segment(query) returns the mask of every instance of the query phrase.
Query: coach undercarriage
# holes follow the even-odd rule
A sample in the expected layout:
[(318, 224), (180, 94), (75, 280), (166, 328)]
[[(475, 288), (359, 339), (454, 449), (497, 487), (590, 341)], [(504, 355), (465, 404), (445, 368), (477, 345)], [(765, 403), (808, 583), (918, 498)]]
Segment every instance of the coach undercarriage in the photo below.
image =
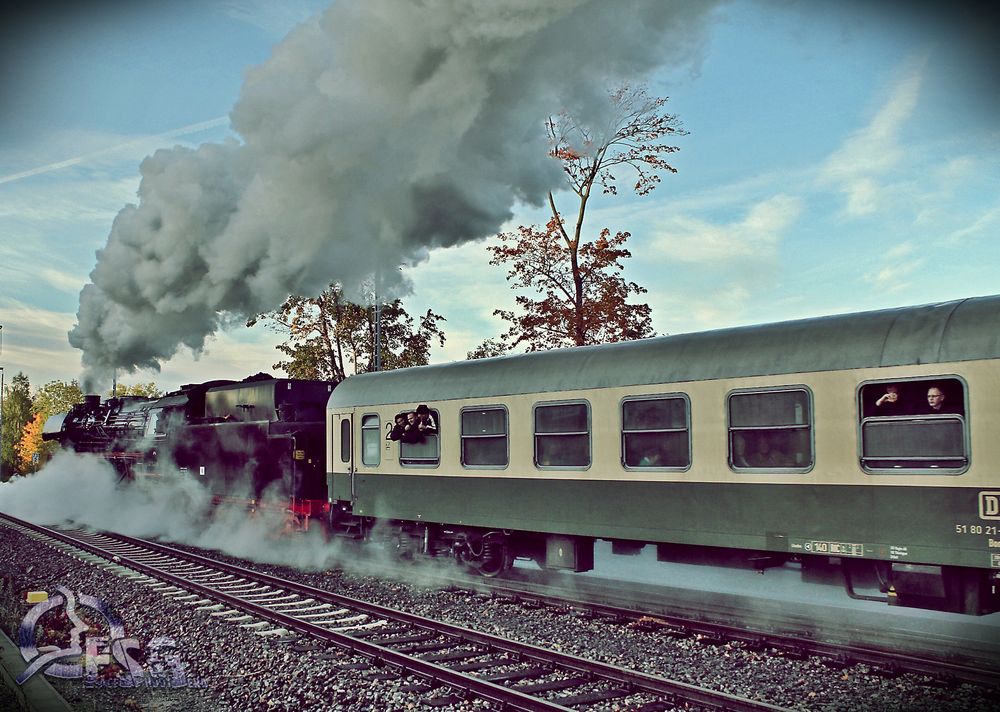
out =
[[(648, 545), (656, 546), (657, 561), (742, 569), (762, 574), (769, 569), (789, 566), (800, 570), (803, 581), (843, 587), (852, 599), (875, 601), (892, 605), (974, 615), (982, 615), (1000, 610), (1000, 572), (989, 572), (969, 567), (927, 565), (823, 556), (800, 556), (773, 552), (610, 539), (612, 555), (637, 555)], [(542, 569), (582, 572), (593, 569), (595, 538), (446, 525), (400, 520), (383, 521), (370, 517), (355, 517), (344, 502), (330, 516), (331, 533), (378, 544), (390, 557), (408, 560), (426, 558), (453, 562), (485, 577), (501, 576), (513, 567), (515, 560), (533, 561)]]

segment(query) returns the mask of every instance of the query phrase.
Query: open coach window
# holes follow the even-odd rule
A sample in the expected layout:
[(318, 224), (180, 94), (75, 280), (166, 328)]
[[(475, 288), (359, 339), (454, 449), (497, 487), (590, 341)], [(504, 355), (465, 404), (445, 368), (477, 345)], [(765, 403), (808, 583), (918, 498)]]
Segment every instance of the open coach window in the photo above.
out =
[[(427, 409), (423, 411), (429, 418), (429, 428), (422, 430), (413, 440), (405, 434), (400, 440), (400, 461), (401, 465), (436, 467), (440, 462), (440, 420), (438, 410)], [(413, 424), (415, 418), (419, 418), (414, 411), (403, 411), (401, 415)]]
[(867, 471), (876, 473), (923, 472), (930, 474), (958, 474), (968, 467), (968, 432), (966, 420), (966, 397), (964, 383), (956, 378), (927, 378), (898, 381), (865, 383), (858, 389), (860, 421), (861, 465)]
[(811, 396), (809, 391), (799, 386), (777, 389), (735, 392), (729, 395), (728, 404), (730, 465), (735, 470), (747, 470), (805, 472), (813, 465)]

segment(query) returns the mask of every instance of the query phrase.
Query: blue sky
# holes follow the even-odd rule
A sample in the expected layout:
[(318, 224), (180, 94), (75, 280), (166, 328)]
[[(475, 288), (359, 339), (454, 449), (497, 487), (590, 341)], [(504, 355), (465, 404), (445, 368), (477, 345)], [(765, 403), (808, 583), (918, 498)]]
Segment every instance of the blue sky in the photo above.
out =
[[(981, 50), (967, 17), (909, 12), (907, 3), (848, 3), (817, 10), (812, 3), (736, 1), (716, 8), (705, 41), (693, 59), (642, 77), (689, 129), (673, 162), (679, 171), (645, 199), (624, 195), (592, 204), (587, 225), (594, 234), (602, 227), (632, 232), (628, 277), (647, 287), (657, 332), (672, 333), (945, 300), (999, 292), (1000, 132), (994, 62)], [(160, 148), (240, 139), (228, 121), (248, 68), (264, 63), (289, 29), (323, 8), (322, 3), (190, 2), (176, 3), (97, 3), (71, 12), (65, 8), (22, 17), (1, 34), (4, 65), (15, 69), (0, 87), (0, 312), (5, 373), (25, 371), (35, 386), (80, 374), (80, 352), (70, 346), (65, 333), (75, 325), (78, 298), (120, 208), (136, 201), (141, 160)], [(491, 313), (514, 302), (501, 270), (490, 266), (483, 242), (430, 251), (427, 261), (405, 269), (414, 291), (403, 300), (412, 314), (430, 308), (446, 317), (447, 346), (432, 353), (435, 362), (459, 359), (478, 342), (503, 330)], [(185, 350), (163, 365), (162, 373), (141, 372), (121, 380), (156, 380), (161, 387), (272, 370), (276, 338), (265, 329), (236, 326), (214, 335), (198, 357)], [(536, 210), (519, 205), (509, 227), (543, 218)]]

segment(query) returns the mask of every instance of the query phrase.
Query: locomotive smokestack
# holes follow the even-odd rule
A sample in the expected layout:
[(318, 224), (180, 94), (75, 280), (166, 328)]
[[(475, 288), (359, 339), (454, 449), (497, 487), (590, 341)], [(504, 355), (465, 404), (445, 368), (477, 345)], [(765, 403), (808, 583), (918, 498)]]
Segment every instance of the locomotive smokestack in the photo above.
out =
[(69, 343), (81, 350), (87, 377), (107, 381), (113, 369), (158, 368), (183, 346), (201, 352), (207, 338), (221, 326), (276, 307), (291, 293), (315, 294), (334, 278), (351, 293), (382, 264), (383, 292), (400, 294), (408, 288), (395, 266), (421, 262), (433, 247), (453, 245), (494, 234), (510, 216), (515, 200), (538, 201), (561, 184), (560, 165), (547, 157), (543, 120), (564, 108), (587, 120), (607, 109), (607, 90), (625, 79), (636, 80), (661, 64), (696, 61), (713, 4), (634, 0), (623, 13), (617, 4), (594, 0), (469, 3), (447, 0), (418, 3), (339, 1), (321, 15), (297, 28), (275, 48), (271, 60), (249, 72), (230, 120), (243, 141), (158, 151), (142, 162), (138, 204), (121, 209), (84, 290)]

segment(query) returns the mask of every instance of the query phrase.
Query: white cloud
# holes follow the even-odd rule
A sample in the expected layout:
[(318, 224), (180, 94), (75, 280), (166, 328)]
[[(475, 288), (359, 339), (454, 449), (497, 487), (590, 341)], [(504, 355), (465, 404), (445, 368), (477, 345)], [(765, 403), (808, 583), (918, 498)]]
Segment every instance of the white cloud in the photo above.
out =
[(970, 155), (962, 155), (948, 161), (941, 170), (941, 176), (944, 180), (951, 181), (958, 181), (975, 176), (980, 161), (975, 157)]
[(910, 254), (915, 250), (914, 245), (910, 242), (903, 242), (889, 249), (885, 254), (888, 259), (898, 259), (906, 256)]
[(899, 133), (916, 108), (923, 79), (923, 70), (926, 60), (922, 58), (891, 90), (885, 102), (868, 125), (848, 137), (837, 151), (830, 155), (820, 170), (819, 179), (822, 184), (835, 184), (847, 196), (846, 211), (848, 215), (857, 216), (871, 214), (879, 208), (882, 191), (876, 179), (896, 167), (905, 154), (899, 143)]
[(953, 243), (961, 242), (970, 237), (982, 233), (989, 227), (1000, 220), (1000, 207), (996, 207), (981, 215), (970, 224), (964, 227), (950, 233), (947, 238), (948, 242)]
[(921, 269), (927, 261), (923, 257), (910, 260), (892, 262), (891, 259), (898, 259), (899, 255), (892, 255), (890, 251), (886, 256), (888, 260), (881, 268), (869, 272), (864, 275), (865, 282), (877, 286), (880, 291), (889, 293), (903, 291), (911, 286), (910, 277)]
[(654, 326), (658, 334), (663, 335), (728, 327), (748, 323), (747, 314), (748, 305), (752, 303), (754, 296), (747, 285), (727, 281), (719, 289), (711, 289), (701, 292), (686, 291), (682, 293), (659, 291), (650, 294), (649, 303), (653, 310)]
[(431, 361), (435, 363), (465, 359), (466, 354), (487, 338), (499, 335), (505, 328), (504, 323), (492, 314), (496, 308), (513, 308), (515, 295), (506, 281), (504, 268), (489, 265), (490, 255), (487, 251), (485, 242), (479, 241), (433, 251), (429, 260), (406, 272), (412, 280), (414, 292), (403, 300), (404, 306), (412, 316), (430, 309), (444, 316), (447, 321), (442, 325), (446, 336), (446, 345), (442, 348), (435, 345), (431, 350)]
[(51, 184), (25, 184), (6, 188), (0, 202), (0, 220), (12, 220), (24, 223), (47, 224), (58, 221), (98, 224), (106, 230), (124, 203), (135, 202), (139, 178), (133, 161), (129, 161), (128, 175), (123, 177), (61, 177), (55, 190)]
[(72, 274), (48, 267), (38, 270), (38, 277), (53, 288), (66, 292), (77, 294), (87, 282), (87, 278), (85, 274)]
[(75, 319), (72, 314), (34, 307), (12, 299), (0, 298), (0, 322), (3, 326), (3, 344), (0, 360), (9, 381), (14, 374), (22, 372), (28, 375), (33, 386), (53, 380), (74, 378), (78, 368), (67, 369), (71, 352), (67, 339), (67, 334)]
[[(34, 307), (13, 299), (0, 297), (0, 322), (3, 326), (3, 349), (0, 353), (0, 364), (4, 369), (8, 382), (18, 371), (27, 374), (33, 388), (53, 380), (68, 380), (80, 378), (80, 352), (69, 345), (66, 335), (77, 319), (74, 314)], [(119, 383), (154, 381), (163, 390), (174, 390), (183, 384), (218, 379), (240, 379), (258, 372), (276, 373), (271, 366), (281, 356), (274, 348), (281, 338), (266, 329), (249, 330), (241, 327), (230, 333), (222, 332), (209, 341), (201, 358), (184, 349), (165, 366), (163, 372), (139, 371), (134, 374), (118, 374)], [(59, 279), (73, 279), (67, 275), (61, 275)]]
[(729, 262), (748, 258), (772, 260), (776, 257), (783, 234), (796, 221), (803, 209), (803, 201), (798, 197), (781, 194), (762, 201), (752, 207), (743, 219), (724, 224), (714, 223), (698, 218), (679, 216), (666, 219), (655, 229), (654, 250), (672, 260), (684, 262)]

